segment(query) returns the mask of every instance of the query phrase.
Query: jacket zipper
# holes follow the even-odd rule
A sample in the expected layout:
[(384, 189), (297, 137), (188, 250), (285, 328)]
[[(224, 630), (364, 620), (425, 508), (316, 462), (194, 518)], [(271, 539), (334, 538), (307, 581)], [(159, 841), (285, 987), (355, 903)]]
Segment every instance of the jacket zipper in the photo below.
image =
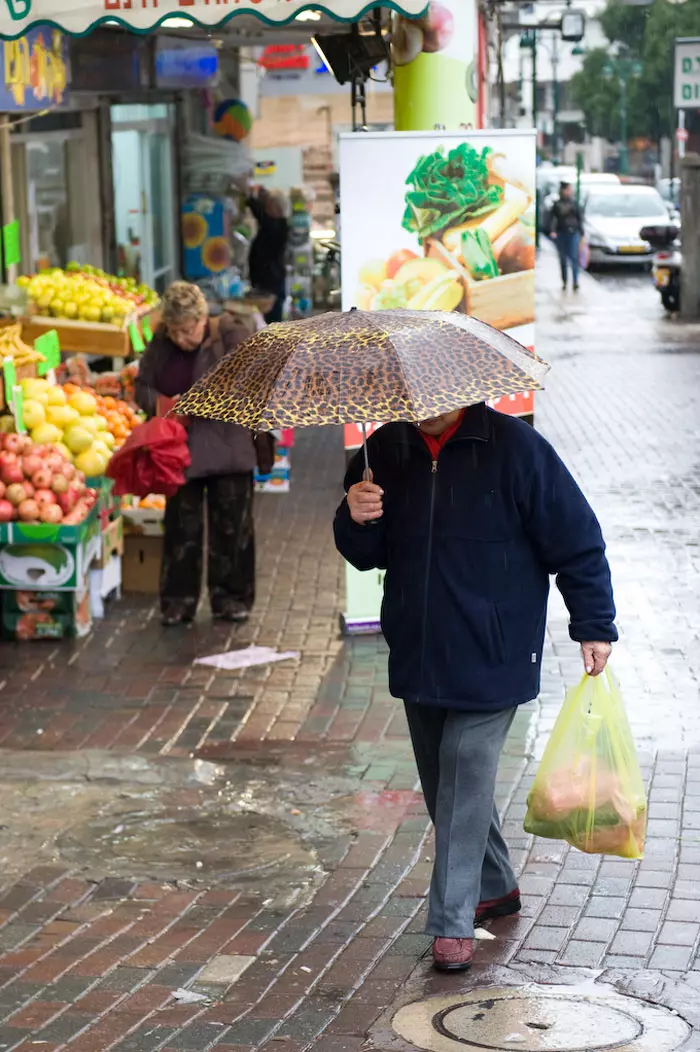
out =
[(434, 514), (435, 504), (436, 478), (438, 467), (438, 460), (433, 458), (431, 468), (431, 491), (429, 517), (429, 525), (424, 593), (421, 651), (419, 686), (419, 701), (424, 689), (424, 673), (428, 609), (429, 587), (432, 558)]

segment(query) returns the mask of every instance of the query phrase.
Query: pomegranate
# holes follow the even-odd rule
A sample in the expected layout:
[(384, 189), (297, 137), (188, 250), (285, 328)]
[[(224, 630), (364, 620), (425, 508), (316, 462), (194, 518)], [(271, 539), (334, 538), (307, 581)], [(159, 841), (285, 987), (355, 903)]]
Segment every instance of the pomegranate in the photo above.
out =
[(43, 463), (41, 457), (34, 453), (26, 453), (22, 458), (22, 468), (26, 477), (31, 478), (35, 473), (41, 469)]
[(62, 472), (65, 477), (70, 481), (74, 480), (76, 473), (76, 469), (74, 465), (66, 460), (63, 465)]
[(48, 468), (42, 466), (32, 477), (32, 482), (36, 489), (50, 489), (53, 476), (51, 472)]
[(19, 454), (23, 452), (25, 447), (25, 439), (22, 435), (11, 433), (6, 436), (5, 441), (5, 450), (15, 454)]
[(5, 485), (1, 480), (0, 482), (0, 499), (3, 499), (5, 495)]
[(53, 475), (51, 482), (51, 488), (53, 492), (58, 494), (67, 492), (69, 488), (70, 484), (67, 478), (62, 473), (57, 473)]
[(36, 501), (32, 499), (26, 499), (18, 505), (18, 515), (21, 520), (27, 522), (34, 522), (38, 521), (39, 515), (39, 507)]
[(18, 462), (18, 458), (16, 454), (3, 450), (0, 454), (0, 470), (5, 466), (9, 464), (14, 464)]
[(6, 493), (7, 500), (14, 506), (19, 506), (26, 498), (26, 491), (23, 485), (19, 483), (14, 483), (7, 486)]
[(47, 504), (42, 505), (39, 509), (39, 517), (42, 522), (52, 524), (57, 524), (61, 522), (63, 518), (63, 513), (57, 504)]
[(31, 482), (25, 479), (22, 484), (25, 490), (27, 499), (31, 499), (34, 498), (35, 492), (35, 488)]
[(16, 461), (15, 463), (4, 466), (0, 473), (0, 477), (6, 485), (10, 485), (14, 483), (22, 483), (24, 480), (24, 475), (20, 463)]
[(56, 496), (52, 490), (45, 488), (36, 489), (34, 496), (35, 499), (40, 508), (46, 504), (56, 504)]
[(8, 522), (13, 520), (15, 516), (15, 508), (8, 500), (0, 499), (0, 522)]

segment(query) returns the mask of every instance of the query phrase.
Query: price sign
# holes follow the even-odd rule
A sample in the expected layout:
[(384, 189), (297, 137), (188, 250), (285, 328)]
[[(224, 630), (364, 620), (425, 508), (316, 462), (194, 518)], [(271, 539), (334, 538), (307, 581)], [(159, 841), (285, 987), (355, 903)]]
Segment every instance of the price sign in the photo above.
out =
[(141, 325), (141, 329), (144, 339), (147, 344), (151, 342), (153, 338), (153, 334), (148, 316), (143, 318)]
[(6, 403), (11, 404), (12, 398), (12, 394), (17, 382), (15, 362), (13, 358), (9, 356), (4, 358), (3, 365), (3, 373)]
[(132, 346), (135, 353), (139, 354), (145, 351), (146, 347), (137, 324), (132, 322), (129, 326), (129, 333)]
[(25, 434), (27, 429), (24, 422), (23, 409), (24, 398), (22, 389), (20, 385), (15, 385), (12, 394), (12, 413), (14, 418), (16, 431), (20, 434)]
[(34, 342), (34, 349), (44, 356), (44, 361), (39, 363), (37, 369), (39, 376), (44, 376), (53, 369), (57, 368), (60, 364), (61, 360), (60, 353), (60, 343), (57, 331), (54, 329), (38, 337)]

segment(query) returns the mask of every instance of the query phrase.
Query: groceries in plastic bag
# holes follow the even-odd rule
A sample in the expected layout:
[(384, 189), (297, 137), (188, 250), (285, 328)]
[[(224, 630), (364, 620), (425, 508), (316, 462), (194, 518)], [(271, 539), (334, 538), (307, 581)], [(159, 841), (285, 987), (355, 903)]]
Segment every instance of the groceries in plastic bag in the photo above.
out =
[(607, 670), (597, 678), (585, 676), (577, 687), (569, 690), (547, 746), (529, 796), (524, 828), (528, 832), (545, 838), (564, 840), (585, 853), (610, 854), (631, 859), (642, 859), (646, 832), (647, 808), (644, 785), (629, 724), (617, 683)]

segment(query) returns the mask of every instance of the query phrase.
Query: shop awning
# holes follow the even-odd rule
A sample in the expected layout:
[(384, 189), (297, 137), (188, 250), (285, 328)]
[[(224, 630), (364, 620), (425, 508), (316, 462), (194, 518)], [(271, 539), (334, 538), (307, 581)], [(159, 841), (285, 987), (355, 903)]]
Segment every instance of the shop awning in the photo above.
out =
[[(164, 24), (167, 29), (174, 18), (180, 27), (187, 20), (199, 27), (208, 28), (220, 26), (240, 15), (252, 16), (269, 25), (287, 25), (305, 11), (318, 11), (337, 22), (351, 23), (369, 14), (378, 5), (367, 0), (327, 0), (323, 3), (310, 3), (306, 0), (5, 0), (0, 9), (0, 38), (13, 39), (40, 25), (49, 26), (74, 36), (85, 35), (99, 25), (117, 25), (137, 33), (147, 33)], [(419, 17), (427, 8), (427, 0), (386, 0), (380, 5), (411, 17)]]

